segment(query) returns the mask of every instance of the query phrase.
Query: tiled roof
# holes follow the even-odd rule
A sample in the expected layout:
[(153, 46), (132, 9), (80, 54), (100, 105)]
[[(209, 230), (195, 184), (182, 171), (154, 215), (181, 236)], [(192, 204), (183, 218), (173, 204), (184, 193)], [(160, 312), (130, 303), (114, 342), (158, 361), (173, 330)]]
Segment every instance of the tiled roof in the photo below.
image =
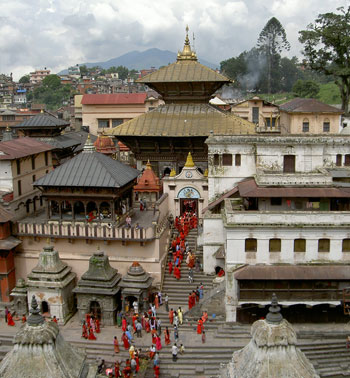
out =
[(0, 223), (4, 223), (9, 221), (13, 218), (13, 214), (7, 210), (2, 206), (0, 206)]
[(28, 137), (19, 138), (7, 141), (0, 142), (0, 160), (9, 160), (16, 159), (27, 156), (33, 155), (38, 153), (52, 150), (53, 148), (52, 146), (37, 140), (33, 138)]
[(41, 113), (27, 119), (19, 124), (18, 124), (12, 127), (17, 128), (34, 128), (41, 127), (45, 128), (50, 127), (57, 127), (68, 126), (71, 124), (70, 123), (61, 119), (55, 117), (51, 115), (45, 113)]
[(77, 140), (69, 137), (70, 136), (64, 135), (56, 135), (58, 136), (46, 137), (36, 137), (35, 139), (50, 145), (56, 149), (63, 149), (81, 145), (79, 144), (81, 143)]
[(309, 98), (296, 98), (292, 100), (279, 106), (281, 111), (299, 113), (297, 112), (308, 113), (338, 113), (342, 115), (343, 111), (337, 108), (321, 102), (315, 99)]
[(176, 137), (191, 136), (209, 136), (211, 130), (217, 135), (240, 134), (255, 134), (255, 125), (250, 122), (232, 114), (226, 114), (207, 104), (167, 104), (159, 106), (155, 109), (128, 121), (110, 130), (106, 130), (106, 134), (121, 136), (172, 136)]
[(159, 83), (166, 82), (166, 83), (173, 82), (225, 82), (229, 83), (230, 79), (203, 65), (194, 60), (184, 61), (181, 60), (167, 66), (163, 67), (158, 70), (147, 75), (142, 78), (137, 80), (137, 82), (142, 83)]
[(33, 186), (78, 187), (118, 188), (127, 184), (136, 178), (141, 172), (109, 157), (97, 152), (93, 152), (83, 151), (57, 168), (35, 182)]
[(82, 99), (81, 104), (86, 105), (100, 105), (104, 104), (105, 105), (140, 104), (144, 104), (147, 98), (147, 93), (119, 93), (115, 94), (85, 94)]

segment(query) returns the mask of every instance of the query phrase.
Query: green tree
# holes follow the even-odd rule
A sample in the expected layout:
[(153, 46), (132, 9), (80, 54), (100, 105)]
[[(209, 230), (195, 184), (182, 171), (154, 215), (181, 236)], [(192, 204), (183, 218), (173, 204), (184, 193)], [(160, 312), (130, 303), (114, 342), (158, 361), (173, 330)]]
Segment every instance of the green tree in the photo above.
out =
[(117, 72), (119, 76), (119, 79), (124, 80), (128, 77), (129, 71), (127, 67), (123, 66), (119, 66), (118, 65), (116, 73)]
[(258, 39), (257, 44), (258, 48), (262, 51), (266, 58), (267, 78), (267, 92), (270, 94), (273, 85), (278, 84), (279, 78), (280, 53), (284, 50), (290, 50), (290, 45), (287, 40), (285, 31), (282, 25), (278, 19), (273, 16), (267, 23), (261, 32)]
[(300, 68), (297, 57), (293, 57), (290, 59), (286, 57), (283, 57), (280, 62), (280, 82), (279, 89), (284, 92), (290, 92), (292, 89), (294, 83), (299, 79), (303, 78), (303, 73)]
[(350, 5), (346, 11), (343, 6), (337, 9), (340, 13), (330, 13), (320, 14), (313, 24), (308, 25), (307, 30), (300, 31), (299, 41), (304, 44), (304, 48), (303, 53), (310, 68), (316, 71), (321, 72), (328, 76), (332, 76), (340, 90), (342, 102), (342, 109), (347, 115), (349, 112), (350, 81)]
[(316, 97), (319, 92), (320, 88), (320, 86), (317, 82), (309, 80), (304, 80), (298, 79), (293, 86), (292, 90), (294, 95), (297, 97), (308, 98), (312, 98)]
[(88, 75), (88, 69), (86, 65), (83, 65), (79, 66), (79, 68), (81, 76), (85, 76)]
[(245, 51), (242, 53), (237, 57), (233, 57), (224, 61), (223, 60), (220, 64), (220, 68), (223, 73), (228, 77), (233, 80), (234, 80), (234, 86), (236, 87), (240, 86), (239, 78), (246, 74), (248, 69), (247, 60), (246, 62), (247, 52)]
[(19, 83), (24, 84), (29, 83), (30, 81), (30, 75), (28, 74), (23, 76), (19, 79)]
[(42, 81), (42, 87), (46, 87), (51, 89), (54, 90), (58, 89), (61, 85), (61, 80), (59, 76), (54, 74), (50, 74), (52, 75), (47, 75)]

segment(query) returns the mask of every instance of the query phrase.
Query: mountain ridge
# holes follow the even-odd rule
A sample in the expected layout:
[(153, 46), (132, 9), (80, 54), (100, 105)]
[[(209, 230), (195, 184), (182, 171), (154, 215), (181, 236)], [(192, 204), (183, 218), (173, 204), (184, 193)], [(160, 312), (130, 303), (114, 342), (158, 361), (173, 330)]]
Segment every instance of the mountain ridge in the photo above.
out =
[[(177, 53), (172, 52), (168, 50), (161, 50), (157, 48), (151, 48), (143, 51), (135, 50), (126, 53), (118, 57), (110, 59), (106, 61), (97, 62), (91, 63), (83, 63), (78, 66), (85, 65), (89, 68), (96, 66), (100, 66), (104, 69), (107, 69), (113, 66), (126, 66), (129, 70), (134, 69), (138, 70), (143, 69), (148, 69), (152, 67), (158, 68), (175, 62), (177, 57)], [(200, 63), (213, 69), (219, 68), (219, 64), (212, 63), (205, 60), (198, 58)], [(67, 74), (69, 70), (63, 70), (57, 74)]]

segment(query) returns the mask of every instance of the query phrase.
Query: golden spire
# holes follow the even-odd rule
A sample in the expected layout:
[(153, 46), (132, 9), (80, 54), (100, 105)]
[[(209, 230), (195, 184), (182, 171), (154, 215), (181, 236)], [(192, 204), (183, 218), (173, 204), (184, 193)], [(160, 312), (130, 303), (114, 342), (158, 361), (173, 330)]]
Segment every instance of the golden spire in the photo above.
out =
[(208, 177), (208, 169), (209, 168), (205, 169), (204, 176), (204, 177)]
[(7, 124), (6, 129), (7, 133), (9, 131), (11, 131), (9, 124)]
[(186, 162), (184, 167), (191, 168), (195, 167), (192, 157), (191, 152), (189, 152), (187, 158)]
[(45, 110), (41, 109), (40, 113), (44, 113), (44, 111)]
[(175, 177), (176, 176), (176, 172), (174, 168), (172, 168), (172, 169), (169, 176), (171, 177)]
[(148, 170), (152, 170), (152, 166), (149, 160), (149, 158), (146, 165), (146, 169)]
[(177, 57), (177, 61), (186, 60), (188, 60), (197, 61), (197, 57), (195, 52), (191, 50), (190, 42), (189, 40), (188, 33), (189, 29), (187, 24), (186, 29), (186, 34), (184, 46), (184, 47), (181, 53), (179, 50)]

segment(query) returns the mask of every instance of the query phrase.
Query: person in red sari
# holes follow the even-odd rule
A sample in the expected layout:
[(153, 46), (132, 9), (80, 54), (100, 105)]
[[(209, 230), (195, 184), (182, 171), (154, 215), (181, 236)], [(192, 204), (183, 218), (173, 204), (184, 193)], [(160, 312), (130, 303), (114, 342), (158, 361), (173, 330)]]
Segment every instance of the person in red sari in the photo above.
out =
[(95, 321), (96, 333), (100, 333), (100, 322), (98, 318), (97, 317)]
[(82, 329), (82, 337), (86, 339), (88, 339), (88, 334), (87, 327), (85, 322), (83, 322)]
[(156, 329), (152, 329), (151, 333), (152, 335), (152, 344), (156, 344), (156, 341), (157, 333)]
[(119, 353), (120, 352), (119, 345), (118, 341), (117, 336), (114, 336), (113, 344), (114, 346), (114, 351), (115, 353)]
[(125, 317), (123, 317), (122, 322), (122, 331), (125, 332), (127, 328), (127, 321)]
[(192, 293), (189, 293), (188, 301), (188, 305), (189, 311), (193, 306), (192, 297)]
[(159, 307), (159, 299), (157, 294), (155, 294), (154, 301), (155, 308), (158, 309)]
[(191, 295), (192, 300), (191, 298), (192, 306), (192, 307), (195, 306), (196, 302), (196, 295), (194, 291), (193, 291)]
[(123, 370), (123, 377), (126, 378), (130, 378), (130, 377), (132, 373), (131, 364), (129, 359), (127, 359), (126, 362), (126, 366)]
[(173, 267), (172, 261), (170, 260), (168, 264), (169, 272), (170, 276), (171, 275)]
[(138, 317), (135, 313), (132, 318), (133, 329), (135, 333), (136, 331), (136, 324), (135, 323)]
[(15, 326), (15, 324), (13, 320), (13, 318), (10, 312), (9, 312), (7, 316), (7, 324), (10, 326)]
[(154, 375), (155, 373), (154, 377), (156, 378), (159, 378), (160, 370), (160, 369), (159, 365), (154, 365)]
[(135, 351), (135, 355), (136, 367), (136, 373), (138, 372), (140, 368), (139, 359), (139, 351), (137, 351), (139, 350)]
[(26, 319), (27, 321), (26, 317), (26, 316), (27, 315), (23, 314), (22, 319), (22, 323), (26, 323)]
[(88, 329), (89, 333), (88, 338), (88, 340), (96, 340), (96, 338), (93, 331), (92, 327), (89, 326)]
[(115, 377), (119, 378), (120, 376), (121, 378), (120, 367), (120, 363), (118, 360), (116, 363), (115, 361), (114, 368), (114, 373)]
[(177, 267), (179, 266), (175, 266), (174, 271), (174, 275), (177, 280), (179, 280), (181, 277), (181, 273), (179, 268)]
[(172, 308), (171, 309), (169, 312), (169, 316), (168, 314), (170, 324), (172, 325), (173, 324), (174, 316), (174, 312)]
[(128, 338), (125, 333), (124, 331), (122, 336), (121, 339), (123, 342), (125, 350), (129, 350), (130, 347)]
[(166, 329), (164, 331), (165, 341), (165, 345), (169, 345), (171, 341), (170, 338), (170, 334), (167, 326)]
[(148, 316), (145, 320), (145, 329), (148, 334), (150, 331), (150, 324)]
[(218, 277), (222, 277), (225, 276), (225, 271), (221, 268), (219, 272), (218, 273)]
[(201, 318), (198, 319), (197, 328), (197, 334), (202, 334), (203, 322)]

